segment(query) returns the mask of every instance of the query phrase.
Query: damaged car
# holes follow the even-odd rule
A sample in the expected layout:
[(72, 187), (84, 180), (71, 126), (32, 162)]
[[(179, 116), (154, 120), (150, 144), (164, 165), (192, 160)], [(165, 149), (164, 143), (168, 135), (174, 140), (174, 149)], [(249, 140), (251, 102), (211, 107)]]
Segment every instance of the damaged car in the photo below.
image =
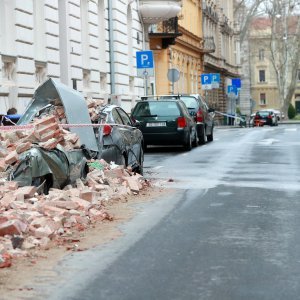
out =
[[(32, 100), (17, 123), (21, 135), (17, 143), (16, 149), (17, 158), (11, 161), (7, 157), (6, 161), (10, 164), (6, 171), (10, 180), (18, 181), (19, 186), (36, 185), (41, 192), (47, 193), (51, 187), (62, 189), (68, 184), (72, 184), (79, 178), (85, 178), (88, 171), (88, 162), (93, 159), (98, 159), (102, 158), (109, 162), (113, 161), (118, 164), (122, 164), (142, 173), (143, 154), (140, 150), (143, 146), (142, 133), (132, 124), (125, 124), (124, 111), (118, 107), (106, 107), (94, 109), (97, 113), (92, 122), (87, 104), (83, 96), (78, 92), (50, 78), (36, 90)], [(17, 153), (22, 144), (25, 151)], [(120, 116), (122, 124), (113, 115)], [(28, 144), (28, 150), (23, 146)], [(8, 155), (13, 156), (11, 150)]]

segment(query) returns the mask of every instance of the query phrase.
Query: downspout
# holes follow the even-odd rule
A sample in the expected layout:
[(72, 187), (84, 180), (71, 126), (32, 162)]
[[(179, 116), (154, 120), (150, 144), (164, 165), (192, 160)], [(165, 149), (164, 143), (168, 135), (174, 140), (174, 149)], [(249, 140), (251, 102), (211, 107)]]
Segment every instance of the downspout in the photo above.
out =
[(108, 17), (109, 37), (109, 47), (110, 67), (110, 71), (111, 91), (111, 95), (115, 95), (115, 66), (114, 49), (113, 28), (112, 9), (112, 0), (108, 0)]

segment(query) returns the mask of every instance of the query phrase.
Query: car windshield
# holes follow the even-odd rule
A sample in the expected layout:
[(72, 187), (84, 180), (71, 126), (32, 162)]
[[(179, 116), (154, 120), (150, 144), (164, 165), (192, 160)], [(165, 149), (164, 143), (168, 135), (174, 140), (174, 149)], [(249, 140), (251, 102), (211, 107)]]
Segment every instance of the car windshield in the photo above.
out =
[(265, 117), (269, 115), (271, 113), (268, 111), (261, 111), (257, 113), (261, 116), (264, 117)]
[(190, 97), (182, 96), (180, 98), (185, 104), (188, 108), (197, 109), (198, 105), (198, 104), (195, 98), (194, 97)]
[(140, 102), (137, 106), (135, 112), (134, 110), (134, 114), (136, 117), (140, 117), (161, 116), (178, 116), (180, 115), (180, 111), (176, 102), (170, 101), (151, 101), (147, 102)]

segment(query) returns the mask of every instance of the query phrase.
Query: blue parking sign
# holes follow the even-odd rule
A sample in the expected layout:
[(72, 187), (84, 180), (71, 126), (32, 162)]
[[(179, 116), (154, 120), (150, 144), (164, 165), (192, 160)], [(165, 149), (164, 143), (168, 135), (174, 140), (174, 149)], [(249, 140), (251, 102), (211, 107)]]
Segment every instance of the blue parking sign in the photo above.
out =
[(211, 84), (211, 80), (212, 80), (211, 74), (202, 74), (201, 77), (201, 84), (204, 85), (209, 85)]
[(136, 64), (138, 69), (142, 69), (153, 68), (153, 52), (151, 51), (140, 51), (136, 52)]
[(220, 82), (220, 74), (218, 73), (213, 73), (211, 74), (212, 80), (211, 79), (212, 87), (213, 88), (219, 88)]

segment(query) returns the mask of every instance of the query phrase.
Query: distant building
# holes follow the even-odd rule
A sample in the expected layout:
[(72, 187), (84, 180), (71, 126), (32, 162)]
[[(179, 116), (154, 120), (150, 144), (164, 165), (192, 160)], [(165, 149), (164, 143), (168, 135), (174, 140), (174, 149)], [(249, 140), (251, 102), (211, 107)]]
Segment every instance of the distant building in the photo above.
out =
[[(278, 91), (278, 86), (276, 73), (270, 58), (271, 56), (270, 46), (271, 32), (271, 18), (260, 17), (253, 20), (250, 29), (248, 38), (249, 48), (249, 62), (251, 78), (251, 96), (254, 101), (253, 111), (268, 108), (281, 109), (280, 97)], [(291, 103), (296, 107), (297, 112), (300, 113), (300, 67), (296, 77), (296, 89)]]

